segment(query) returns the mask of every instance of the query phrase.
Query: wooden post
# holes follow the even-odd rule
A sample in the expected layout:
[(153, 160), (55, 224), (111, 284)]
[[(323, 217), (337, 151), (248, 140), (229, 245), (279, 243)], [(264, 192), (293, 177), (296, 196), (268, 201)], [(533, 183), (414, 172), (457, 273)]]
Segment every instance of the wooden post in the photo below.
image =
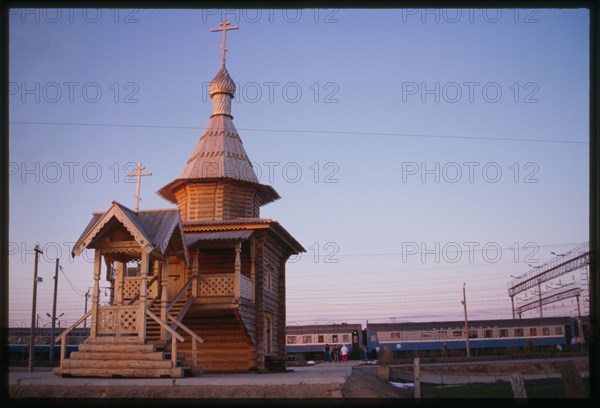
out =
[(95, 339), (97, 331), (98, 310), (99, 302), (99, 286), (101, 263), (101, 250), (97, 249), (95, 250), (94, 265), (94, 285), (92, 295), (92, 318), (90, 332), (90, 337)]
[(125, 262), (117, 261), (116, 280), (116, 290), (117, 294), (115, 303), (118, 305), (122, 305), (124, 300), (124, 286), (126, 269)]
[(421, 394), (420, 373), (420, 358), (416, 357), (413, 361), (414, 384), (414, 398), (419, 399), (421, 398)]
[[(167, 323), (167, 316), (168, 294), (168, 279), (169, 263), (169, 259), (168, 255), (165, 255), (163, 263), (163, 267), (161, 273), (161, 320)], [(161, 326), (161, 341), (165, 342), (167, 334), (166, 330)]]
[(234, 278), (234, 297), (236, 301), (239, 301), (240, 296), (241, 282), (241, 242), (237, 242), (235, 249), (235, 255)]
[(199, 255), (198, 250), (194, 255), (194, 257), (192, 267), (192, 274), (194, 281), (192, 285), (192, 296), (193, 296), (195, 300), (198, 296), (199, 274)]
[(177, 365), (177, 339), (175, 336), (171, 336), (171, 368), (175, 368)]
[(385, 381), (389, 381), (390, 377), (390, 372), (389, 365), (385, 364), (381, 364), (383, 365), (378, 365), (377, 370), (377, 377)]
[(137, 321), (138, 327), (138, 335), (141, 341), (145, 342), (146, 332), (146, 311), (147, 289), (147, 280), (149, 264), (149, 254), (143, 251), (141, 255), (141, 262), (140, 285), (140, 294), (139, 298), (140, 300), (139, 313)]
[(191, 337), (190, 336), (192, 343), (192, 367), (194, 370), (197, 366), (197, 361), (198, 357), (197, 350), (197, 342), (195, 338)]
[[(256, 245), (254, 236), (252, 236), (250, 242), (250, 276), (252, 283), (252, 301), (254, 304), (255, 300), (255, 265)], [(285, 265), (285, 261), (283, 264)]]
[(566, 398), (587, 398), (588, 396), (585, 392), (585, 388), (583, 383), (579, 372), (573, 360), (563, 363), (559, 363), (559, 368), (561, 376), (565, 390)]
[(152, 263), (152, 279), (155, 279), (153, 284), (149, 287), (148, 297), (152, 299), (156, 298), (162, 295), (161, 283), (162, 283), (160, 278), (161, 270), (160, 261), (156, 258)]
[(527, 398), (525, 386), (523, 378), (521, 373), (517, 372), (510, 375), (510, 382), (512, 387), (514, 398)]

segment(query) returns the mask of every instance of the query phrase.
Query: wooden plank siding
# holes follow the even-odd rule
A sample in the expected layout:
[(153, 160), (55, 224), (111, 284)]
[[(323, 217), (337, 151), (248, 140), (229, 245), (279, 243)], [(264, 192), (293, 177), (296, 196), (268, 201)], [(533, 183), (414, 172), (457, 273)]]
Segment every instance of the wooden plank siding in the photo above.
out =
[(183, 186), (174, 192), (183, 222), (208, 221), (241, 218), (258, 218), (261, 199), (256, 192), (256, 187), (252, 185), (245, 185), (227, 180), (222, 180), (213, 182), (190, 183)]

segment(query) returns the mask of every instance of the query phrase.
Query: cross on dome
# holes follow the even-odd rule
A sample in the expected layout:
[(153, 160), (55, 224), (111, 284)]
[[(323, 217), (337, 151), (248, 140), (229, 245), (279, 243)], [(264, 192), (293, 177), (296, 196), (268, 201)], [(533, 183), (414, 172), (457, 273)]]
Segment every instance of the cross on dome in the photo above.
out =
[(222, 38), (222, 43), (220, 47), (222, 48), (222, 64), (225, 65), (226, 56), (226, 52), (229, 50), (226, 47), (226, 32), (229, 30), (236, 30), (240, 28), (237, 26), (232, 26), (228, 27), (231, 23), (225, 19), (220, 24), (221, 28), (215, 28), (211, 29), (211, 32), (223, 31)]

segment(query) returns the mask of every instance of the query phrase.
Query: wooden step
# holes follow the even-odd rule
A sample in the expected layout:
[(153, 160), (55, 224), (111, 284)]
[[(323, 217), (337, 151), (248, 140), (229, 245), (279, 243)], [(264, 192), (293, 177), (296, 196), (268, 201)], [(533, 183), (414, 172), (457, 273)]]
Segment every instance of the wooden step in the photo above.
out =
[(155, 352), (155, 345), (147, 344), (122, 344), (118, 343), (112, 344), (104, 344), (84, 343), (79, 345), (78, 350), (80, 352), (113, 352), (120, 353), (143, 352)]
[(163, 369), (137, 369), (135, 368), (115, 370), (100, 368), (95, 369), (91, 368), (69, 368), (71, 369), (57, 367), (53, 371), (55, 375), (63, 376), (68, 375), (75, 377), (120, 377), (143, 378), (151, 378), (168, 377), (179, 378), (183, 377), (183, 371), (182, 367)]
[(90, 360), (66, 359), (63, 364), (63, 368), (89, 368), (98, 369), (102, 368), (119, 369), (119, 370), (132, 368), (139, 369), (167, 369), (171, 368), (171, 360), (159, 360), (155, 361), (149, 360)]
[(144, 352), (119, 353), (103, 352), (72, 352), (70, 355), (70, 359), (75, 360), (79, 359), (86, 360), (144, 360), (159, 361), (165, 359), (165, 353), (161, 352), (156, 352), (152, 353)]
[(230, 363), (212, 363), (202, 364), (202, 369), (204, 373), (227, 373), (246, 372), (254, 368), (255, 368), (254, 364), (249, 363), (245, 364), (235, 363), (228, 362)]

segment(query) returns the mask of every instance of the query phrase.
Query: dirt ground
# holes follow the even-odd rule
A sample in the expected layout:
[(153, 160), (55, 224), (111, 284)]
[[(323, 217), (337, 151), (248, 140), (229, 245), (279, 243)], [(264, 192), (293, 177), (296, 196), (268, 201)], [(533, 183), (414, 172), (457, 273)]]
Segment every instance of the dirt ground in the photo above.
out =
[(378, 398), (380, 399), (403, 398), (413, 398), (413, 393), (412, 389), (399, 388), (392, 385), (387, 381), (382, 380), (377, 377), (377, 366), (355, 366), (350, 377), (347, 381), (342, 391), (342, 397), (346, 399)]

